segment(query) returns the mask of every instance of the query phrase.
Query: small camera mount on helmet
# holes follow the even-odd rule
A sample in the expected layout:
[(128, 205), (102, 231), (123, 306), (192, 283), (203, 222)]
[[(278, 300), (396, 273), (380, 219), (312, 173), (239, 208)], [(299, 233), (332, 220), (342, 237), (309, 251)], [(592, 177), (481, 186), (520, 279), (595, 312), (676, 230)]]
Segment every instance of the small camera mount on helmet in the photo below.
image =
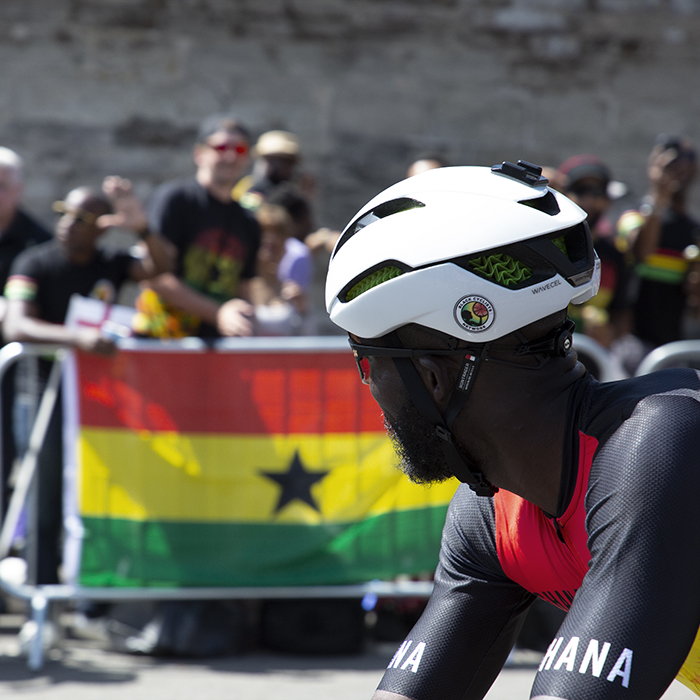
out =
[(504, 175), (523, 182), (532, 186), (543, 186), (548, 184), (548, 179), (542, 176), (542, 167), (523, 160), (518, 160), (517, 165), (511, 162), (505, 161), (501, 164), (492, 166), (491, 171), (497, 173)]

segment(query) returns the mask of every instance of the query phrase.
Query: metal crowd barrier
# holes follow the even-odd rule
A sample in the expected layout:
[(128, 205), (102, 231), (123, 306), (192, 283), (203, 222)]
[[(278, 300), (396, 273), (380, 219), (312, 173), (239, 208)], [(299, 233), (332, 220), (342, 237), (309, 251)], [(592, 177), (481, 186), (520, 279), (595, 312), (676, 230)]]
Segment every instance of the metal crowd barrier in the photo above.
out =
[(628, 376), (617, 362), (604, 347), (592, 338), (583, 334), (573, 333), (573, 346), (579, 356), (579, 359), (588, 367), (591, 372), (599, 381), (604, 382), (614, 381), (625, 378)]
[[(119, 602), (128, 601), (177, 600), (331, 598), (362, 598), (367, 595), (381, 597), (429, 597), (433, 586), (432, 581), (397, 580), (391, 581), (374, 581), (353, 585), (262, 587), (141, 588), (87, 587), (76, 585), (35, 585), (14, 583), (0, 578), (0, 588), (10, 595), (29, 602), (36, 629), (28, 654), (28, 668), (35, 671), (42, 668), (44, 655), (43, 638), (50, 601), (74, 602), (83, 601)], [(38, 458), (58, 392), (63, 368), (70, 351), (56, 346), (11, 343), (0, 350), (0, 383), (11, 365), (24, 357), (53, 357), (55, 362), (44, 392), (39, 403), (31, 432), (29, 447), (22, 461), (7, 512), (3, 514), (2, 528), (0, 532), (0, 560), (8, 555), (19, 517), (36, 482), (35, 475)], [(188, 338), (180, 341), (135, 340), (127, 339), (118, 342), (120, 348), (147, 351), (205, 350), (208, 346), (200, 339)], [(284, 339), (284, 348), (311, 352), (325, 350), (339, 351), (348, 348), (345, 337), (297, 337)], [(258, 352), (278, 352), (282, 344), (280, 338), (252, 338), (248, 339), (225, 339), (214, 343), (214, 350), (254, 350)]]
[(642, 361), (636, 371), (634, 376), (641, 376), (665, 368), (682, 366), (700, 368), (700, 340), (683, 340), (670, 343), (659, 347), (650, 352)]
[[(32, 358), (34, 362), (33, 370), (36, 377), (36, 360), (40, 357), (49, 357), (55, 360), (53, 367), (37, 410), (35, 405), (33, 421), (28, 447), (21, 464), (8, 508), (2, 519), (2, 528), (0, 532), (0, 560), (9, 555), (13, 535), (20, 518), (22, 509), (29, 495), (34, 479), (39, 454), (57, 398), (61, 378), (62, 364), (66, 350), (57, 346), (25, 345), (11, 343), (0, 349), (0, 384), (9, 368), (22, 357)], [(2, 419), (2, 408), (0, 404), (0, 426)], [(0, 494), (5, 485), (0, 483)]]

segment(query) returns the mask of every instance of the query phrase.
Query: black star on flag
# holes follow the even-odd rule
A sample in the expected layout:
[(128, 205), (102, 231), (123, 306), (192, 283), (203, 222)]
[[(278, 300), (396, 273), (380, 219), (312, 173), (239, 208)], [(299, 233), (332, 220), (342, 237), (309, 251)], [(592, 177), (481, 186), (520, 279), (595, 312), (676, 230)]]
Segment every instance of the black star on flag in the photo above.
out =
[(315, 510), (321, 512), (311, 493), (311, 486), (325, 477), (330, 472), (310, 472), (306, 470), (297, 450), (294, 455), (288, 471), (282, 473), (261, 471), (264, 476), (278, 483), (282, 488), (274, 513), (278, 512), (293, 500), (299, 500), (305, 503)]

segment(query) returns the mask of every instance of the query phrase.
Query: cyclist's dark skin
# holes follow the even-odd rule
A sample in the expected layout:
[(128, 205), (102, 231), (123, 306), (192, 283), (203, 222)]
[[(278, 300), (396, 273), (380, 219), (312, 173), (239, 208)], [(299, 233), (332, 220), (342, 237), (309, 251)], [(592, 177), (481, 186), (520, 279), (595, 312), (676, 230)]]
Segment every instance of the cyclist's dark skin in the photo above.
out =
[[(492, 484), (521, 496), (549, 513), (556, 512), (560, 481), (566, 410), (570, 392), (575, 382), (583, 376), (585, 370), (571, 353), (565, 357), (550, 360), (544, 368), (535, 371), (527, 367), (533, 360), (522, 357), (523, 368), (493, 362), (482, 362), (468, 403), (455, 420), (452, 431), (456, 441)], [(391, 358), (370, 357), (370, 387), (372, 394), (390, 423), (408, 397)], [(453, 357), (427, 356), (412, 360), (440, 413), (445, 411), (459, 368), (459, 360)], [(518, 359), (507, 350), (518, 341), (503, 339), (492, 354), (517, 363)], [(415, 330), (399, 329), (399, 336), (408, 348), (415, 343)], [(523, 332), (528, 339), (538, 337), (544, 324), (539, 322)], [(369, 345), (375, 341), (359, 339)]]

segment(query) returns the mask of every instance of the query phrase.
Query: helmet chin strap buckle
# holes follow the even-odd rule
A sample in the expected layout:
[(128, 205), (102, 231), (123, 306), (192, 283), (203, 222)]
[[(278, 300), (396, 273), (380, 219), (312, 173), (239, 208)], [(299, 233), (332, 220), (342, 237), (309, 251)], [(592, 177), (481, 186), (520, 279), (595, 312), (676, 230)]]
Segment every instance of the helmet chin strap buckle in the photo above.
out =
[(440, 439), (446, 442), (452, 443), (452, 438), (451, 433), (447, 429), (447, 428), (441, 425), (434, 426), (436, 433)]
[(435, 433), (441, 438), (445, 459), (453, 474), (460, 482), (465, 483), (475, 492), (477, 496), (488, 497), (493, 497), (498, 490), (498, 488), (492, 485), (489, 481), (484, 478), (482, 473), (474, 469), (469, 465), (465, 461), (459, 453), (453, 441), (451, 432), (444, 425), (435, 425)]

